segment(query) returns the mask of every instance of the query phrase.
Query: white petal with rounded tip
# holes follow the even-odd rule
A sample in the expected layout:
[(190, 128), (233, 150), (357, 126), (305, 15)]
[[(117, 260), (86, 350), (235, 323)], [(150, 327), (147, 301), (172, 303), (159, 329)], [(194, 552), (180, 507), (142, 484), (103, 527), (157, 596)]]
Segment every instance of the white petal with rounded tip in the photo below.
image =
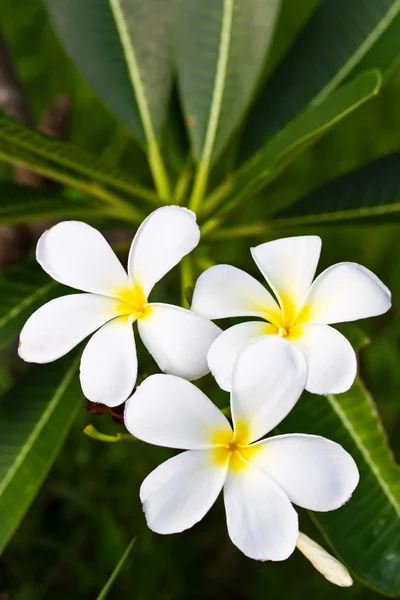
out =
[(214, 445), (213, 438), (217, 432), (224, 431), (232, 433), (231, 427), (227, 419), (208, 397), (193, 384), (181, 378), (170, 375), (157, 374), (149, 377), (139, 386), (133, 395), (128, 401), (125, 410), (125, 424), (129, 432), (136, 437), (148, 443), (173, 448), (196, 450), (210, 448)]
[(118, 308), (119, 301), (114, 299), (96, 295), (95, 294), (73, 294), (57, 298), (47, 303), (34, 312), (25, 324), (20, 335), (19, 356), (27, 362), (44, 363), (51, 362), (66, 354), (90, 334), (113, 317)]
[(213, 505), (219, 494), (226, 478), (227, 464), (223, 466), (217, 464), (213, 459), (213, 450), (195, 450), (184, 452), (160, 465), (145, 479), (140, 489), (140, 498), (142, 502), (148, 526), (154, 531), (161, 534), (177, 533), (186, 530), (201, 520)]
[(313, 540), (301, 532), (300, 531), (297, 546), (297, 547), (311, 563), (327, 580), (335, 585), (342, 587), (348, 587), (353, 585), (353, 581), (346, 567), (330, 554), (322, 547)]
[(264, 316), (268, 312), (279, 313), (279, 307), (273, 297), (263, 285), (245, 271), (229, 265), (218, 265), (211, 267), (201, 274), (196, 283), (194, 291), (191, 309), (196, 312), (212, 319), (242, 316)]
[(128, 262), (128, 271), (131, 279), (134, 283), (138, 283), (143, 287), (146, 297), (156, 283), (198, 245), (200, 238), (200, 231), (196, 221), (196, 214), (186, 208), (175, 206), (167, 206), (158, 209), (153, 212), (143, 221), (136, 234), (130, 250)]
[(118, 295), (115, 290), (122, 290), (131, 285), (128, 277), (120, 262), (107, 242), (100, 232), (85, 223), (76, 221), (68, 221), (57, 224), (43, 233), (37, 244), (36, 257), (43, 269), (55, 280), (68, 286), (85, 291), (114, 297)]
[(232, 417), (236, 428), (239, 423), (248, 429), (249, 437), (248, 442), (254, 441), (262, 437), (280, 423), (293, 407), (303, 391), (307, 374), (306, 363), (304, 358), (300, 352), (294, 348), (285, 340), (276, 336), (264, 336), (259, 339), (249, 343), (239, 354), (233, 370), (231, 402)]
[(191, 380), (197, 379), (208, 373), (207, 354), (212, 343), (221, 332), (220, 328), (206, 318), (191, 311), (177, 306), (159, 303), (152, 303), (149, 315), (138, 321), (138, 328), (142, 341), (162, 371)]
[(286, 495), (275, 482), (259, 469), (248, 463), (244, 468), (238, 471), (229, 470), (224, 489), (224, 500), (227, 519), (228, 532), (232, 541), (244, 554), (250, 558), (264, 561), (268, 560), (279, 561), (287, 559), (295, 549), (299, 533), (297, 514)]
[(285, 238), (265, 243), (251, 249), (252, 255), (257, 265), (283, 305), (288, 304), (292, 311), (297, 312), (294, 308), (300, 309), (306, 296), (313, 279), (319, 259), (321, 247), (321, 239), (317, 236), (301, 236), (297, 237)]
[(300, 434), (292, 434), (273, 437), (256, 444), (257, 451), (252, 454), (251, 461), (271, 477), (284, 491), (292, 502), (297, 505), (315, 511), (328, 511), (337, 509), (349, 500), (359, 481), (359, 475), (357, 467), (352, 457), (338, 444), (319, 436)]
[(389, 290), (379, 279), (376, 275), (364, 267), (355, 263), (339, 263), (329, 268), (319, 275), (313, 284), (306, 299), (306, 303), (309, 314), (309, 321), (329, 324), (352, 321), (382, 314), (388, 311), (391, 306), (391, 294)]
[(111, 406), (117, 406), (124, 402), (132, 392), (137, 376), (137, 358), (131, 318), (119, 317), (106, 324), (91, 337), (82, 355), (80, 369), (80, 377), (83, 393), (89, 400)]
[(316, 394), (332, 394), (345, 392), (350, 388), (356, 376), (357, 370), (357, 361), (355, 353), (350, 343), (340, 332), (327, 325), (309, 323), (301, 326), (301, 335), (289, 341), (304, 354), (307, 363), (308, 371), (306, 390)]
[(209, 367), (219, 386), (226, 391), (231, 391), (233, 368), (239, 352), (251, 341), (263, 335), (270, 333), (276, 333), (276, 328), (264, 322), (256, 321), (234, 325), (222, 333), (214, 342), (209, 350), (207, 358)]

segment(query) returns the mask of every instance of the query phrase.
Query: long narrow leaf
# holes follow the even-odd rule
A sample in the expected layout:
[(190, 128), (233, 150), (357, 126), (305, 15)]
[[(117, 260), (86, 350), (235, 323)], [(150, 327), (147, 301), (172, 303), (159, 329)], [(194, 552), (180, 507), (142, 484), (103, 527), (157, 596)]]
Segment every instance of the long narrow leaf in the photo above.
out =
[(110, 107), (120, 120), (127, 125), (142, 143), (149, 141), (146, 127), (151, 127), (153, 138), (159, 138), (166, 116), (172, 77), (170, 49), (170, 0), (84, 0), (67, 0), (44, 0), (59, 35), (67, 51), (83, 75), (98, 94)]
[(87, 0), (83, 2), (79, 0), (46, 0), (46, 4), (62, 40), (72, 58), (88, 81), (121, 120), (128, 125), (137, 138), (145, 145), (154, 180), (161, 198), (166, 201), (169, 196), (169, 185), (159, 146), (163, 126), (166, 118), (172, 82), (172, 73), (170, 24), (171, 0)]
[(32, 262), (8, 268), (0, 274), (0, 347), (17, 335), (30, 315), (43, 304), (60, 295), (63, 290), (62, 286), (49, 278), (47, 274), (36, 264)]
[(4, 549), (33, 500), (55, 459), (83, 401), (77, 376), (78, 360), (67, 358), (45, 366), (37, 366), (0, 400), (0, 552)]
[(331, 182), (320, 187), (297, 201), (292, 205), (276, 214), (273, 220), (266, 224), (266, 228), (273, 226), (281, 228), (315, 225), (338, 225), (347, 224), (351, 225), (378, 224), (392, 224), (400, 221), (400, 153), (395, 153), (372, 162)]
[(57, 165), (79, 175), (91, 178), (95, 181), (109, 185), (115, 188), (155, 202), (154, 194), (136, 183), (129, 175), (117, 168), (106, 165), (101, 160), (70, 143), (57, 140), (25, 126), (5, 116), (0, 114), (0, 151), (4, 153), (20, 151), (33, 157), (40, 157), (48, 161), (48, 166)]
[(249, 102), (271, 41), (281, 0), (175, 0), (174, 23), (178, 74), (186, 121), (192, 142), (195, 158), (203, 163), (210, 163), (221, 151), (239, 122)]
[(125, 563), (136, 541), (136, 535), (131, 541), (124, 552), (117, 564), (110, 577), (101, 591), (96, 600), (104, 600), (107, 596), (114, 582)]
[(366, 68), (390, 69), (393, 62), (399, 59), (399, 45), (395, 42), (400, 34), (400, 29), (395, 36), (390, 27), (400, 12), (400, 0), (323, 0), (305, 27), (294, 45), (263, 90), (252, 112), (242, 140), (242, 156), (247, 157), (260, 147), (266, 139), (281, 129), (309, 105), (317, 105), (325, 99), (336, 89), (382, 37), (388, 31), (393, 43), (385, 45), (385, 53), (383, 57), (375, 52), (371, 61), (363, 62)]
[(360, 482), (350, 501), (343, 508), (327, 513), (313, 513), (313, 518), (346, 565), (366, 583), (385, 594), (396, 596), (400, 594), (400, 469), (394, 462), (373, 402), (361, 382), (357, 380), (348, 392), (335, 396), (316, 396), (306, 393), (292, 412), (282, 424), (282, 432), (300, 432), (321, 435), (342, 444), (355, 459), (360, 473)]
[(87, 200), (77, 199), (64, 196), (58, 191), (44, 190), (16, 184), (10, 181), (0, 181), (0, 223), (19, 223), (27, 221), (50, 218), (83, 218), (93, 216), (97, 214), (101, 211), (101, 207), (98, 202)]
[[(265, 146), (233, 176), (230, 186), (231, 198), (223, 210), (227, 211), (248, 196), (257, 192), (274, 179), (296, 157), (337, 123), (349, 114), (378, 93), (381, 85), (381, 77), (378, 71), (371, 71), (361, 75), (335, 92), (320, 104), (311, 108), (290, 124), (279, 134), (270, 140)], [(211, 197), (205, 205), (205, 212), (211, 212), (224, 200), (223, 195), (215, 200)]]

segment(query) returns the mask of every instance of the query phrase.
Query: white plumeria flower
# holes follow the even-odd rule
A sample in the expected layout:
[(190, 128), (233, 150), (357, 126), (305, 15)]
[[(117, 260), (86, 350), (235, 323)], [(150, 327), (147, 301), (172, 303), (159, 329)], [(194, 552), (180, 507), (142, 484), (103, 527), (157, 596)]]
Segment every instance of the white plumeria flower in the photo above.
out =
[(251, 316), (263, 319), (239, 324), (226, 330), (213, 344), (208, 355), (208, 364), (220, 387), (226, 390), (230, 389), (233, 366), (238, 353), (251, 339), (266, 335), (279, 335), (303, 352), (308, 366), (307, 391), (318, 394), (341, 393), (350, 388), (356, 376), (357, 364), (355, 352), (346, 338), (328, 324), (352, 321), (385, 313), (391, 307), (391, 294), (387, 287), (369, 270), (355, 263), (344, 262), (332, 266), (320, 274), (312, 283), (320, 255), (321, 239), (317, 236), (301, 236), (267, 242), (251, 249), (253, 258), (275, 295), (277, 301), (265, 287), (246, 272), (229, 265), (217, 265), (206, 270), (198, 279), (193, 295), (192, 310), (211, 319)]
[(257, 441), (281, 422), (293, 407), (304, 388), (306, 376), (306, 363), (301, 353), (277, 337), (265, 337), (250, 344), (239, 354), (233, 373), (231, 403), (233, 428), (220, 410), (194, 385), (180, 378), (168, 375), (154, 375), (145, 380), (127, 402), (125, 413), (126, 428), (137, 438), (156, 445), (187, 450), (165, 462), (148, 475), (141, 486), (140, 495), (149, 528), (160, 534), (176, 533), (188, 529), (204, 517), (223, 489), (228, 530), (231, 540), (248, 557), (260, 560), (285, 560), (294, 550), (299, 537), (298, 516), (291, 503), (316, 511), (329, 511), (337, 508), (347, 501), (358, 483), (358, 471), (353, 459), (340, 445), (315, 435), (281, 435)]
[(198, 244), (200, 236), (195, 214), (187, 209), (174, 206), (168, 206), (155, 210), (139, 227), (130, 249), (127, 274), (106, 240), (97, 230), (82, 222), (71, 221), (59, 223), (43, 234), (38, 243), (36, 257), (43, 269), (56, 281), (89, 293), (72, 294), (55, 299), (38, 309), (29, 319), (21, 332), (19, 354), (25, 361), (40, 363), (51, 362), (66, 354), (90, 334), (95, 332), (83, 351), (80, 370), (81, 385), (85, 396), (92, 401), (114, 406), (121, 404), (131, 393), (137, 379), (137, 357), (132, 325), (136, 320), (141, 339), (161, 370), (193, 380), (209, 373), (206, 358), (209, 347), (220, 332), (219, 328), (206, 318), (177, 306), (160, 303), (149, 303), (148, 298), (153, 286)]

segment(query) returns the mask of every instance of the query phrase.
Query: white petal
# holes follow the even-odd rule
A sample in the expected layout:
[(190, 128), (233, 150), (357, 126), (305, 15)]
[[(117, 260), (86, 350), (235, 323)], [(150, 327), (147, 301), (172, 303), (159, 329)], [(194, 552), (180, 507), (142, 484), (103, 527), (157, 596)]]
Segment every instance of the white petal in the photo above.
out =
[(51, 362), (63, 356), (94, 331), (114, 316), (119, 304), (117, 300), (92, 294), (74, 294), (53, 299), (34, 312), (25, 324), (20, 334), (19, 355), (22, 359), (28, 362), (43, 363)]
[(357, 467), (352, 457), (338, 444), (320, 436), (299, 434), (272, 437), (253, 446), (258, 448), (251, 456), (251, 462), (255, 464), (271, 477), (285, 492), (291, 501), (297, 505), (315, 511), (328, 511), (337, 509), (349, 500), (359, 481), (359, 475)]
[(353, 585), (353, 581), (350, 574), (344, 565), (331, 555), (322, 547), (313, 540), (301, 532), (300, 531), (297, 546), (297, 547), (311, 563), (327, 580), (335, 585), (342, 587), (348, 587)]
[(224, 486), (224, 498), (229, 536), (234, 544), (247, 556), (254, 559), (264, 561), (268, 560), (279, 561), (287, 559), (295, 549), (298, 536), (298, 520), (297, 515), (288, 498), (275, 482), (255, 466), (248, 464), (238, 471), (229, 470), (226, 482)]
[(203, 272), (197, 280), (193, 295), (192, 310), (209, 318), (214, 319), (242, 316), (264, 316), (268, 313), (279, 314), (279, 308), (272, 296), (263, 285), (245, 271), (229, 265), (216, 265)]
[(212, 450), (186, 451), (163, 463), (146, 478), (141, 486), (140, 493), (148, 526), (154, 531), (161, 534), (168, 534), (181, 532), (191, 527), (203, 518), (212, 506), (220, 493), (226, 477), (227, 465), (221, 466), (214, 462)]
[(350, 343), (340, 332), (327, 325), (309, 323), (298, 327), (301, 334), (290, 340), (293, 345), (303, 352), (307, 363), (308, 373), (306, 389), (314, 394), (331, 394), (345, 392), (350, 388), (356, 376), (357, 370), (357, 361), (355, 353)]
[(301, 236), (281, 239), (262, 244), (252, 249), (252, 254), (256, 263), (280, 301), (284, 309), (286, 321), (290, 321), (302, 306), (314, 276), (320, 255), (321, 245), (321, 239), (317, 236)]
[(118, 291), (122, 290), (131, 285), (128, 277), (120, 262), (107, 242), (100, 232), (85, 223), (76, 221), (69, 221), (57, 224), (43, 233), (37, 244), (36, 257), (43, 269), (55, 280), (71, 287), (85, 291), (108, 296), (118, 297)]
[(222, 333), (214, 342), (209, 350), (207, 358), (209, 367), (219, 386), (223, 389), (229, 391), (231, 390), (232, 376), (233, 368), (239, 352), (251, 341), (263, 335), (270, 333), (276, 333), (276, 328), (266, 322), (254, 321), (239, 324), (231, 327)]
[(329, 268), (319, 275), (312, 286), (306, 300), (306, 310), (309, 322), (336, 323), (352, 321), (382, 314), (388, 311), (391, 306), (391, 294), (388, 288), (380, 281), (376, 275), (364, 267), (355, 263), (339, 263)]
[(200, 231), (196, 221), (196, 214), (184, 207), (166, 206), (156, 210), (145, 219), (137, 231), (130, 250), (128, 262), (128, 269), (131, 280), (135, 283), (139, 283), (143, 288), (147, 297), (156, 283), (198, 245), (200, 237)]
[(142, 341), (162, 371), (192, 380), (198, 379), (208, 373), (207, 354), (212, 343), (221, 332), (220, 328), (206, 318), (191, 311), (177, 306), (159, 303), (152, 303), (150, 312), (147, 317), (138, 321), (138, 328)]
[(226, 432), (232, 434), (231, 426), (226, 418), (204, 393), (191, 383), (181, 378), (171, 375), (155, 374), (144, 380), (126, 404), (125, 415), (125, 424), (129, 432), (136, 437), (151, 444), (175, 448), (192, 450), (210, 448), (214, 445), (213, 439), (217, 432)]
[(276, 336), (264, 336), (259, 339), (249, 343), (246, 348), (241, 351), (234, 366), (232, 382), (231, 407), (235, 430), (247, 430), (247, 440), (240, 443), (247, 443), (259, 439), (275, 427), (291, 410), (303, 391), (307, 374), (306, 364), (303, 355), (285, 340)]
[(119, 317), (106, 324), (91, 337), (82, 355), (80, 369), (80, 379), (83, 392), (87, 398), (93, 402), (98, 402), (110, 406), (117, 406), (124, 402), (132, 392), (137, 376), (137, 357), (131, 319), (130, 317)]

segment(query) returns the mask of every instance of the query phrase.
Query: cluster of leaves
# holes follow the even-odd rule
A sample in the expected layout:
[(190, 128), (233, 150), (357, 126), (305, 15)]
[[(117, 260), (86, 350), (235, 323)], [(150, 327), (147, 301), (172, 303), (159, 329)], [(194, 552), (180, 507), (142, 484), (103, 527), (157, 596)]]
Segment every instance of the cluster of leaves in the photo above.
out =
[[(255, 212), (266, 204), (270, 186), (303, 153), (340, 122), (379, 93), (382, 85), (400, 63), (400, 0), (366, 0), (321, 0), (281, 62), (272, 44), (281, 6), (281, 0), (87, 0), (44, 0), (54, 25), (66, 50), (86, 80), (140, 146), (148, 160), (149, 178), (132, 168), (129, 172), (66, 142), (55, 140), (0, 115), (0, 160), (32, 170), (63, 185), (61, 192), (23, 187), (6, 180), (0, 181), (0, 223), (18, 223), (43, 219), (83, 219), (98, 224), (138, 224), (154, 207), (175, 202), (196, 210), (207, 247), (202, 246), (191, 262), (184, 260), (181, 273), (183, 300), (193, 283), (196, 269), (214, 261), (213, 240), (273, 235), (275, 230), (293, 233), (313, 225), (378, 224), (396, 221), (400, 215), (398, 153), (386, 156), (321, 187), (270, 214), (267, 220), (237, 224), (237, 215), (251, 201)], [(316, 398), (307, 394), (284, 425), (290, 430), (321, 434), (342, 444), (355, 458), (361, 473), (360, 487), (349, 504), (332, 515), (312, 515), (333, 548), (354, 574), (382, 594), (400, 595), (400, 471), (393, 462), (376, 410), (365, 387), (358, 380), (350, 391), (339, 397)], [(30, 370), (0, 401), (0, 550), (4, 548), (18, 526), (54, 460), (82, 402), (76, 375), (76, 356), (48, 366)], [(16, 337), (24, 321), (40, 305), (61, 293), (61, 288), (30, 262), (6, 270), (0, 277), (0, 345)]]

